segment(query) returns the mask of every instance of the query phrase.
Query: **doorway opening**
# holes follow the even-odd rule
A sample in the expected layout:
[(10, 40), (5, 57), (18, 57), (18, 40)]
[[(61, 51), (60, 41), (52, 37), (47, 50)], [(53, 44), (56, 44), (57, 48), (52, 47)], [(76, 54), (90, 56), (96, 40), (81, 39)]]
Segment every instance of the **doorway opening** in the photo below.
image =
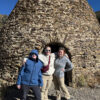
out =
[[(52, 53), (57, 52), (58, 52), (59, 47), (64, 47), (69, 58), (71, 61), (71, 53), (70, 53), (68, 48), (65, 46), (63, 45), (65, 44), (54, 42), (50, 42), (52, 43), (46, 44), (51, 47), (51, 51)], [(65, 73), (65, 84), (69, 86), (70, 84), (71, 82), (72, 84), (72, 70), (70, 71)]]

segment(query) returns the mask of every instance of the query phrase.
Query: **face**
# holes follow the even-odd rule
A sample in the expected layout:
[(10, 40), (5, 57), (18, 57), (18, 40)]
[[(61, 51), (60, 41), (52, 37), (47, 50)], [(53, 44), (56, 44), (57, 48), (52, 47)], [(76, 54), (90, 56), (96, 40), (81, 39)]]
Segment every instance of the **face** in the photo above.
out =
[(48, 46), (45, 50), (45, 54), (48, 55), (52, 54), (51, 53), (51, 48), (49, 47)]
[(58, 52), (58, 56), (61, 57), (63, 57), (65, 53), (64, 50), (59, 50)]
[(37, 57), (36, 54), (33, 54), (32, 57), (34, 59), (38, 58)]

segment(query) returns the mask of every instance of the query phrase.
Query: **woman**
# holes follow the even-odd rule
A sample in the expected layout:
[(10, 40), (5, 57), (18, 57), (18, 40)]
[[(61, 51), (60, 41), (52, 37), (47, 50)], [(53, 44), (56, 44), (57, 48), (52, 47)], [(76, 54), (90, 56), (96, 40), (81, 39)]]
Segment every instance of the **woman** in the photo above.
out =
[(42, 75), (41, 72), (41, 68), (43, 67), (43, 63), (38, 59), (38, 51), (36, 50), (32, 50), (26, 62), (22, 67), (20, 72), (18, 76), (17, 84), (17, 88), (20, 89), (22, 88), (23, 92), (23, 94), (21, 98), (21, 100), (26, 100), (26, 97), (28, 93), (30, 88), (32, 89), (35, 95), (36, 99), (37, 100), (41, 100), (41, 96), (40, 89), (43, 85)]
[(53, 53), (51, 53), (51, 47), (50, 46), (46, 46), (44, 50), (43, 54), (41, 54), (39, 55), (39, 59), (45, 64), (43, 65), (47, 65), (47, 64), (49, 61), (50, 59), (49, 70), (43, 73), (43, 87), (41, 89), (41, 94), (42, 100), (48, 100), (48, 91), (51, 85), (53, 79), (53, 75), (55, 70), (54, 68), (55, 54)]
[[(58, 56), (56, 60), (55, 61), (55, 68), (54, 79), (54, 83), (57, 95), (57, 100), (61, 100), (61, 90), (62, 90), (66, 99), (69, 100), (70, 99), (70, 95), (64, 83), (64, 72), (72, 70), (73, 66), (71, 62), (65, 55), (65, 49), (62, 47), (60, 47), (58, 51)], [(66, 64), (68, 68), (69, 67), (70, 68), (66, 69), (65, 70)]]
[[(44, 49), (43, 53), (41, 54), (39, 54), (39, 58), (43, 63), (45, 68), (46, 64), (47, 66), (48, 64), (49, 63), (49, 69), (45, 72), (42, 73), (43, 81), (43, 87), (41, 89), (41, 99), (44, 100), (48, 100), (48, 91), (51, 85), (53, 79), (53, 75), (55, 70), (54, 68), (55, 54), (53, 53), (51, 53), (51, 47), (50, 46), (46, 46)], [(24, 58), (24, 64), (27, 60), (27, 58)], [(49, 62), (50, 61), (50, 64)]]

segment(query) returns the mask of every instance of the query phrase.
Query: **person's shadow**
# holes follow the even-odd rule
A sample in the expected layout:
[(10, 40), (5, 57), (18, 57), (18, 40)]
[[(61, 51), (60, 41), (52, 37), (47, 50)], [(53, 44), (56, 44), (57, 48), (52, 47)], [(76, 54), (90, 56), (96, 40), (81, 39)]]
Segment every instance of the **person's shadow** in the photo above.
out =
[[(22, 95), (22, 90), (18, 90), (16, 87), (16, 85), (11, 86), (7, 87), (5, 92), (3, 93), (5, 93), (4, 96), (3, 100), (20, 100), (20, 99)], [(27, 100), (35, 100), (34, 94), (30, 89), (30, 91), (27, 96)]]
[[(56, 97), (57, 96), (48, 96), (50, 100), (57, 100)], [(61, 100), (66, 100), (66, 98), (62, 97), (61, 96)]]
[(56, 100), (56, 97), (54, 96), (50, 96), (50, 95), (47, 97), (51, 100)]

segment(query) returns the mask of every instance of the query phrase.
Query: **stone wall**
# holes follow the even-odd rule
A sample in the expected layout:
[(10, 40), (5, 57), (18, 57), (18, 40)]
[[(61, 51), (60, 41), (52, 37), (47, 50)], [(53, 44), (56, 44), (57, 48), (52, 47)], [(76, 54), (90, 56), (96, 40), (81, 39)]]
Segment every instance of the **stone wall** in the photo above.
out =
[[(42, 1), (34, 0), (19, 0), (15, 8), (12, 12), (7, 21), (5, 26), (2, 28), (0, 36), (0, 66), (0, 77), (1, 83), (7, 83), (11, 84), (16, 82), (17, 74), (18, 74), (18, 70), (22, 64), (22, 62), (23, 58), (27, 56), (31, 50), (35, 48), (40, 50), (41, 51), (46, 44), (55, 42), (64, 44), (69, 50), (69, 53), (70, 51), (72, 57), (72, 61), (74, 65), (73, 76), (73, 84), (78, 84), (78, 80), (81, 75), (84, 79), (84, 75), (90, 75), (90, 77), (88, 80), (95, 76), (95, 73), (99, 70), (100, 66), (100, 26), (96, 18), (95, 14), (88, 4), (86, 0), (40, 0)], [(100, 81), (96, 80), (96, 84), (100, 84)], [(92, 78), (93, 81), (95, 79), (93, 78)], [(88, 83), (88, 81), (84, 82)]]
[(0, 15), (0, 31), (1, 29), (5, 23), (8, 17), (7, 15)]

